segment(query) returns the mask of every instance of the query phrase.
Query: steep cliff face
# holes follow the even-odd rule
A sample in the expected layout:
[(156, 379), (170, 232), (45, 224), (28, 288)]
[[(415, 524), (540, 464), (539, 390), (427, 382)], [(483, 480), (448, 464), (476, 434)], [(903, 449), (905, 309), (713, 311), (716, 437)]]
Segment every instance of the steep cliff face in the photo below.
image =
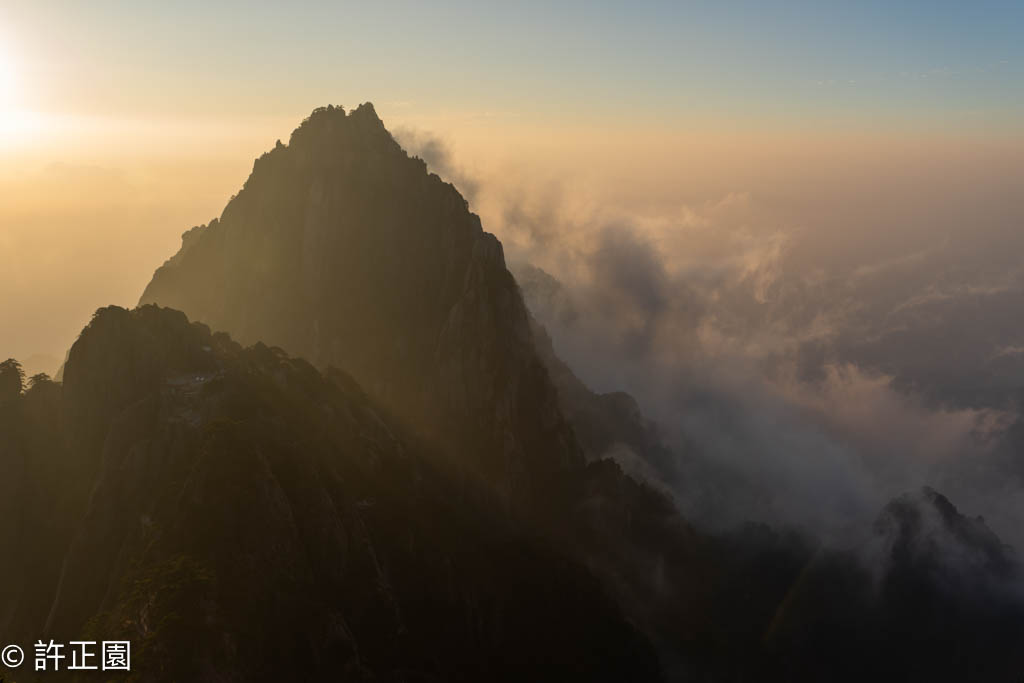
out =
[(67, 448), (60, 385), (50, 381), (36, 381), (22, 395), (20, 383), (14, 387), (15, 393), (0, 400), (0, 551), (0, 637), (16, 633), (24, 635), (19, 627), (26, 624), (43, 625), (54, 587), (57, 581), (64, 552), (88, 495), (90, 466)]
[(556, 353), (552, 339), (544, 325), (574, 320), (579, 314), (561, 282), (542, 269), (525, 263), (515, 265), (515, 275), (529, 311), (535, 347), (557, 391), (560, 408), (572, 426), (588, 460), (611, 457), (617, 460), (626, 471), (640, 479), (678, 483), (683, 476), (682, 467), (688, 452), (674, 452), (667, 447), (656, 424), (642, 413), (636, 399), (629, 394), (621, 391), (598, 393), (590, 389)]
[[(311, 366), (261, 346), (242, 352), (221, 337), (194, 332), (159, 316), (140, 327), (125, 321), (156, 315), (151, 308), (102, 316), (93, 325), (129, 342), (124, 348), (84, 336), (68, 358), (65, 413), (100, 468), (92, 508), (67, 559), (64, 583), (51, 611), (50, 628), (67, 628), (99, 609), (105, 624), (129, 623), (156, 648), (168, 640), (149, 633), (150, 586), (174, 585), (217, 648), (192, 642), (185, 628), (169, 642), (202, 652), (197, 665), (219, 674), (246, 667), (237, 643), (258, 642), (254, 657), (280, 672), (293, 654), (341, 657), (350, 671), (390, 678), (484, 679), (589, 678), (641, 680), (654, 674), (644, 648), (588, 577), (584, 564), (658, 648), (669, 673), (680, 680), (885, 680), (895, 670), (904, 679), (963, 680), (970, 667), (947, 644), (976, 631), (968, 651), (1000, 676), (1016, 665), (1009, 643), (1024, 631), (1024, 610), (1016, 597), (995, 613), (987, 601), (962, 603), (924, 558), (958, 552), (956, 543), (922, 555), (900, 551), (919, 535), (898, 503), (888, 511), (871, 551), (885, 560), (865, 567), (863, 553), (839, 552), (757, 524), (715, 539), (694, 532), (668, 499), (626, 474), (605, 454), (623, 444), (657, 469), (675, 461), (627, 394), (595, 395), (557, 358), (543, 330), (532, 323), (497, 240), (485, 232), (460, 195), (399, 148), (368, 104), (348, 114), (337, 108), (318, 109), (289, 139), (256, 161), (252, 175), (219, 219), (186, 233), (181, 251), (156, 272), (141, 301), (169, 306), (247, 343), (275, 344), (321, 368), (339, 367), (324, 381)], [(955, 615), (949, 629), (916, 629), (915, 611)], [(100, 568), (89, 567), (88, 546), (108, 543)], [(103, 576), (129, 576), (131, 589), (115, 589)], [(304, 629), (298, 605), (323, 628)], [(244, 595), (285, 595), (251, 606)], [(123, 558), (151, 556), (137, 572)], [(915, 590), (921, 597), (909, 611), (901, 597)], [(260, 629), (266, 630), (293, 649), (277, 648)], [(985, 535), (961, 530), (973, 543)]]
[(455, 188), (429, 173), (421, 160), (408, 157), (386, 130), (370, 104), (348, 113), (333, 107), (318, 110), (294, 132), (288, 145), (280, 145), (257, 160), (249, 180), (216, 221), (187, 233), (181, 251), (158, 270), (140, 301), (171, 307), (249, 344), (258, 341), (277, 345), (321, 367), (344, 367), (375, 397), (440, 450), (481, 471), (511, 497), (539, 498), (534, 490), (552, 472), (582, 466), (582, 458), (557, 407), (556, 395), (534, 350), (527, 314), (514, 280), (506, 268), (500, 243), (485, 231)]
[(695, 564), (693, 533), (663, 496), (629, 478), (611, 462), (587, 464), (538, 349), (518, 285), (506, 267), (500, 242), (484, 230), (455, 189), (428, 172), (422, 161), (408, 157), (386, 131), (369, 104), (347, 114), (339, 109), (319, 109), (283, 144), (259, 159), (243, 190), (229, 204), (218, 221), (187, 234), (181, 252), (158, 270), (141, 300), (184, 310), (188, 315), (245, 341), (275, 343), (321, 367), (335, 366), (349, 371), (374, 399), (429, 447), (437, 463), (455, 468), (469, 495), (495, 496), (509, 513), (511, 522), (540, 535), (597, 571), (638, 623), (667, 617), (679, 633), (691, 632)]
[(588, 460), (606, 457), (618, 457), (627, 465), (631, 456), (637, 459), (653, 473), (670, 478), (682, 454), (674, 454), (665, 444), (654, 422), (643, 414), (635, 398), (626, 392), (596, 393), (586, 386), (556, 354), (550, 337), (544, 327), (531, 316), (531, 326), (538, 354), (547, 369), (558, 395), (560, 408), (572, 426)]
[[(57, 385), (44, 414), (68, 418), (50, 425), (55, 443), (34, 445), (32, 453), (87, 463), (80, 479), (91, 494), (70, 508), (73, 525), (38, 549), (23, 535), (13, 541), (23, 571), (9, 577), (25, 595), (0, 625), (0, 640), (27, 644), (40, 637), (132, 640), (136, 680), (378, 680), (656, 680), (658, 668), (652, 652), (585, 567), (514, 529), (496, 504), (466, 496), (464, 486), (434, 465), (419, 441), (392, 423), (350, 377), (336, 370), (324, 377), (309, 364), (261, 344), (247, 349), (174, 311), (148, 306), (131, 311), (110, 307), (99, 312), (70, 352), (63, 393)], [(0, 425), (30, 409), (31, 393), (0, 411)], [(24, 461), (27, 438), (17, 451), (0, 449), (0, 465), (10, 470)], [(22, 467), (19, 482), (46, 481)], [(37, 505), (25, 516), (29, 521), (49, 518)], [(60, 492), (49, 481), (42, 493)]]

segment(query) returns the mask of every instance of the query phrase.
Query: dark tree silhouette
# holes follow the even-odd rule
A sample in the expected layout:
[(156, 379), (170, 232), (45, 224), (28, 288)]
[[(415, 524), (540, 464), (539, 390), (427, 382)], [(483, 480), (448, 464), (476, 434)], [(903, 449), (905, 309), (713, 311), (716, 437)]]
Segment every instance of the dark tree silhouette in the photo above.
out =
[(14, 359), (8, 359), (0, 364), (0, 403), (5, 403), (17, 398), (22, 391), (24, 382), (24, 372), (19, 362)]
[(52, 378), (46, 373), (38, 373), (29, 378), (26, 385), (27, 390), (31, 390), (38, 385), (44, 385), (53, 382)]

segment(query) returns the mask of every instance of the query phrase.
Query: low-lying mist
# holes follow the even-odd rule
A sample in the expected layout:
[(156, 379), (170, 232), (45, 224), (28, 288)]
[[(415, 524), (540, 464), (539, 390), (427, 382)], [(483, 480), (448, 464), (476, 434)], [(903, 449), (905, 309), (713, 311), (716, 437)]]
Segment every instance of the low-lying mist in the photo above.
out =
[(557, 352), (594, 391), (628, 390), (659, 426), (678, 461), (654, 467), (619, 446), (610, 452), (626, 469), (672, 491), (679, 506), (693, 521), (720, 530), (750, 519), (793, 525), (839, 543), (857, 541), (888, 500), (927, 484), (947, 494), (968, 515), (982, 515), (1007, 542), (1024, 545), (1018, 448), (1020, 387), (1024, 384), (1024, 273), (1018, 257), (1024, 247), (1024, 207), (1017, 197), (1024, 166), (1017, 158), (989, 164), (980, 158), (906, 161), (876, 167), (781, 168), (746, 174), (743, 185), (696, 200), (685, 189), (686, 202), (619, 202), (565, 189), (570, 183), (508, 174), (483, 179), (464, 172), (443, 142), (421, 131), (402, 131), (398, 139), (441, 176), (468, 190), (467, 198), (501, 240), (532, 312), (551, 334)]

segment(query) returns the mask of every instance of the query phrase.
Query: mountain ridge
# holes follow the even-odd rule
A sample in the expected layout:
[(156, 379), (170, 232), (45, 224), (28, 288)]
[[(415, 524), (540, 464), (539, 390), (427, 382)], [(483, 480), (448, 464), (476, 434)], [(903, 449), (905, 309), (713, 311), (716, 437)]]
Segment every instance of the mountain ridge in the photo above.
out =
[[(508, 499), (541, 483), (525, 480), (520, 462), (532, 458), (531, 467), (551, 470), (579, 468), (584, 460), (559, 413), (543, 365), (535, 355), (526, 310), (496, 238), (485, 231), (455, 187), (428, 173), (424, 161), (408, 157), (388, 133), (371, 105), (365, 103), (350, 113), (331, 107), (317, 109), (292, 135), (288, 145), (280, 145), (255, 161), (252, 174), (218, 219), (188, 233), (181, 250), (158, 270), (139, 301), (184, 310), (190, 317), (230, 332), (245, 344), (262, 340), (309, 359), (314, 365), (346, 367), (360, 383), (446, 453), (462, 453), (461, 464), (486, 470), (485, 476), (502, 479)], [(537, 504), (544, 496), (527, 494)], [(364, 294), (339, 297), (337, 292)]]
[[(320, 367), (343, 366), (377, 401), (468, 476), (466, 488), (497, 494), (511, 522), (554, 543), (595, 571), (636, 625), (657, 645), (665, 671), (673, 679), (756, 671), (766, 680), (784, 680), (795, 666), (809, 679), (843, 679), (818, 652), (847, 660), (861, 639), (874, 641), (871, 632), (904, 641), (903, 649), (885, 647), (849, 669), (847, 680), (876, 675), (928, 650), (933, 639), (956, 638), (964, 627), (988, 634), (998, 620), (986, 602), (961, 614), (959, 622), (917, 639), (910, 631), (914, 615), (893, 594), (875, 594), (862, 556), (758, 526), (712, 537), (694, 530), (666, 495), (625, 474), (621, 465), (605, 457), (614, 444), (626, 444), (646, 466), (665, 473), (677, 463), (627, 394), (593, 394), (557, 356), (546, 333), (532, 318), (496, 238), (485, 231), (455, 187), (431, 173), (422, 160), (409, 157), (387, 132), (375, 111), (365, 105), (348, 115), (342, 109), (320, 108), (282, 145), (260, 158), (244, 188), (176, 262), (160, 268), (141, 300), (178, 308), (218, 329), (280, 345)], [(929, 606), (953, 610), (959, 599), (915, 564), (903, 576)], [(959, 670), (946, 660), (933, 669), (948, 676)], [(883, 577), (900, 571), (900, 563), (884, 566)], [(988, 581), (988, 567), (979, 567), (979, 580)], [(828, 610), (849, 618), (838, 622)]]
[[(246, 348), (175, 311), (147, 305), (130, 311), (114, 307), (99, 310), (69, 353), (65, 386), (57, 385), (51, 414), (66, 414), (64, 440), (29, 452), (29, 458), (85, 463), (76, 485), (78, 500), (64, 511), (69, 521), (55, 554), (18, 541), (24, 563), (37, 572), (20, 580), (34, 603), (0, 628), (0, 637), (22, 643), (42, 635), (67, 640), (84, 636), (131, 639), (135, 647), (134, 680), (317, 680), (340, 675), (347, 680), (519, 680), (523, 678), (617, 680), (628, 674), (657, 681), (653, 652), (585, 568), (509, 524), (493, 499), (465, 496), (464, 485), (436, 467), (415, 439), (394, 426), (350, 377), (334, 369), (324, 376), (307, 363), (260, 343)], [(17, 407), (38, 399), (39, 386), (20, 397)]]
[[(0, 427), (16, 437), (0, 441), (0, 497), (14, 514), (0, 517), (0, 534), (24, 562), (0, 566), (0, 638), (121, 634), (139, 644), (143, 680), (253, 680), (342, 678), (346, 680), (738, 680), (968, 679), (973, 670), (998, 678), (1016, 670), (1013, 643), (1024, 637), (1024, 607), (1008, 588), (1020, 579), (1020, 566), (979, 520), (970, 520), (934, 491), (896, 499), (879, 516), (870, 547), (853, 551), (830, 548), (793, 532), (755, 523), (715, 536), (693, 529), (669, 499), (607, 457), (609, 446), (622, 442), (658, 468), (674, 458), (627, 394), (595, 394), (574, 376), (530, 313), (497, 239), (486, 232), (459, 192), (397, 146), (370, 104), (349, 113), (337, 107), (318, 108), (291, 136), (255, 161), (252, 174), (218, 219), (185, 233), (181, 249), (158, 270), (136, 309), (101, 308), (69, 352), (63, 385), (41, 379), (23, 392), (23, 379), (0, 365)], [(964, 600), (957, 585), (986, 585), (982, 600)], [(962, 554), (990, 559), (957, 564)]]

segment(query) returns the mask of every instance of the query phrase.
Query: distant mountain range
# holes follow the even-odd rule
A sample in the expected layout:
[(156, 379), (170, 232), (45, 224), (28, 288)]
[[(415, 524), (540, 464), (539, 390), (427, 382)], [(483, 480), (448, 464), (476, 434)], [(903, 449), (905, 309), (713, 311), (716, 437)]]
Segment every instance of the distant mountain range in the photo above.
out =
[[(979, 519), (966, 518), (942, 495), (927, 488), (889, 503), (860, 549), (830, 549), (788, 530), (752, 523), (722, 536), (692, 528), (670, 497), (645, 483), (642, 470), (672, 468), (675, 457), (627, 393), (595, 394), (558, 358), (543, 328), (532, 318), (496, 238), (486, 232), (459, 192), (401, 149), (368, 103), (349, 113), (337, 106), (317, 109), (290, 137), (257, 160), (249, 178), (218, 219), (184, 233), (182, 248), (157, 271), (135, 310), (101, 308), (70, 350), (60, 384), (40, 379), (24, 392), (14, 364), (0, 372), (0, 547), (15, 549), (0, 567), (0, 642), (32, 642), (41, 637), (130, 638), (136, 647), (134, 680), (570, 681), (713, 681), (1012, 680), (1024, 667), (1024, 607), (1019, 560)], [(639, 466), (627, 474), (607, 453), (627, 447)]]

